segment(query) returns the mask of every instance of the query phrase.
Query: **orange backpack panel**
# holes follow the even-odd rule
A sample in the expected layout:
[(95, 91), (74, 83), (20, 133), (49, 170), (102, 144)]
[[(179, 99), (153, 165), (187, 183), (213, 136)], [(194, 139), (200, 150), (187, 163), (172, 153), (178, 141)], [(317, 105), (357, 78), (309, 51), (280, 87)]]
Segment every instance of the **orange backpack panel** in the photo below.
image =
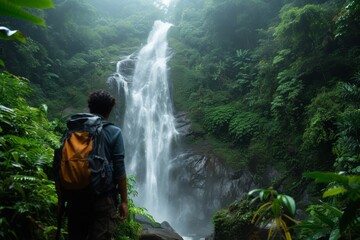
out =
[(72, 190), (81, 189), (86, 187), (90, 182), (91, 171), (89, 165), (89, 161), (87, 160), (93, 148), (93, 141), (91, 137), (88, 132), (73, 132), (70, 137), (66, 140), (62, 149), (62, 158), (60, 170), (60, 180), (62, 185), (65, 189)]

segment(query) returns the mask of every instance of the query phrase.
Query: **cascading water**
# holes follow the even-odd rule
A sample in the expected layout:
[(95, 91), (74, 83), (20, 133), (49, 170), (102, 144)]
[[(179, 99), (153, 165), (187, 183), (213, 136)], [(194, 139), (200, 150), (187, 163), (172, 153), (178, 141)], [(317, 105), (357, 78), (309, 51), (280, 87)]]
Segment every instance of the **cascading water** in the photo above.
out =
[(136, 56), (132, 55), (125, 58), (118, 62), (117, 67), (117, 71), (112, 78), (118, 83), (119, 92), (124, 93), (125, 107), (125, 114), (123, 128), (123, 133), (125, 142), (127, 171), (129, 175), (136, 175), (138, 190), (138, 198), (134, 200), (138, 205), (147, 208), (149, 213), (158, 221), (169, 220), (169, 200), (166, 194), (169, 192), (168, 169), (171, 152), (171, 144), (177, 134), (174, 122), (173, 112), (167, 75), (167, 62), (169, 58), (169, 51), (166, 37), (171, 24), (160, 21), (156, 21), (150, 34), (147, 43)]
[[(125, 57), (117, 63), (116, 73), (107, 80), (114, 86), (113, 90), (118, 92), (119, 102), (125, 106), (120, 106), (114, 111), (125, 110), (125, 112), (116, 112), (116, 116), (124, 116), (124, 120), (117, 119), (118, 123), (122, 126), (125, 143), (127, 171), (129, 175), (136, 175), (138, 197), (134, 199), (137, 206), (148, 208), (149, 213), (159, 222), (166, 221), (180, 233), (185, 236), (184, 239), (203, 239), (212, 232), (211, 218), (214, 212), (248, 191), (253, 186), (252, 177), (247, 172), (237, 173), (228, 172), (220, 162), (214, 156), (205, 153), (193, 151), (192, 146), (181, 146), (180, 141), (174, 141), (177, 136), (186, 136), (181, 129), (181, 115), (174, 119), (167, 74), (167, 63), (170, 57), (166, 37), (171, 24), (156, 20), (149, 36), (147, 43), (139, 52)], [(179, 128), (177, 132), (175, 125)]]

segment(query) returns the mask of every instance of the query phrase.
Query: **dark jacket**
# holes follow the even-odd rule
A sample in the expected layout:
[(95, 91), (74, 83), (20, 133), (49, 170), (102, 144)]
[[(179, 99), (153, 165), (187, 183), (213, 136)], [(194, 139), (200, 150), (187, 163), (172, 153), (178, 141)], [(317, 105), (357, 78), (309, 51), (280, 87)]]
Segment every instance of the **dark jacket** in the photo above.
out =
[(105, 149), (105, 153), (108, 160), (112, 162), (113, 166), (113, 174), (114, 180), (115, 182), (126, 177), (125, 164), (124, 159), (125, 155), (123, 139), (121, 129), (118, 127), (112, 124), (107, 124), (110, 122), (104, 121), (105, 126), (103, 130), (105, 134), (105, 142), (106, 140)]

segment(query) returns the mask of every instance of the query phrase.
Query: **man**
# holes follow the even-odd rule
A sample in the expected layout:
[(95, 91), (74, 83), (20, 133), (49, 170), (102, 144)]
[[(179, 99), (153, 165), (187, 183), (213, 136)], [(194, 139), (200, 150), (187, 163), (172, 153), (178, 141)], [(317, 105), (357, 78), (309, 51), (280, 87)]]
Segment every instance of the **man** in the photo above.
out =
[[(88, 99), (88, 106), (90, 113), (101, 117), (104, 125), (103, 130), (105, 134), (105, 143), (104, 145), (106, 158), (109, 160), (113, 167), (113, 186), (112, 190), (98, 196), (89, 194), (83, 191), (73, 192), (66, 197), (67, 205), (69, 240), (110, 240), (115, 233), (117, 220), (123, 221), (128, 215), (128, 204), (125, 167), (124, 162), (124, 148), (122, 134), (120, 128), (106, 121), (110, 114), (115, 103), (115, 98), (105, 91), (101, 90), (91, 93)], [(117, 217), (117, 211), (116, 206), (118, 206), (119, 215)], [(61, 189), (58, 182), (57, 183), (57, 189)], [(120, 193), (120, 204), (118, 197)], [(61, 191), (58, 196), (61, 197)]]

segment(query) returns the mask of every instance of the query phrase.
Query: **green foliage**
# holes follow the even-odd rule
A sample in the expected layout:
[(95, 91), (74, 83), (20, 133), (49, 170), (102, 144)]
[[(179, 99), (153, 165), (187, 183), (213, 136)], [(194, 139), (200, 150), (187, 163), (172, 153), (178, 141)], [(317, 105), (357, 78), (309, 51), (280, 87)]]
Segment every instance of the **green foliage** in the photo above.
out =
[(353, 80), (352, 82), (344, 83), (342, 87), (342, 94), (346, 100), (350, 102), (354, 107), (358, 107), (360, 104), (360, 71), (358, 72), (356, 72), (353, 78)]
[(278, 52), (278, 55), (275, 56), (273, 60), (273, 65), (278, 65), (282, 63), (287, 59), (285, 58), (291, 57), (291, 50), (289, 49), (283, 49)]
[(34, 0), (30, 1), (24, 0), (9, 1), (5, 0), (0, 0), (0, 5), (2, 6), (0, 9), (0, 15), (4, 15), (8, 16), (22, 19), (33, 23), (45, 26), (45, 21), (42, 19), (32, 14), (23, 8), (37, 8), (42, 9), (47, 8), (51, 8), (55, 7), (51, 0)]
[[(223, 156), (222, 152), (230, 152), (234, 145), (240, 147), (241, 156), (235, 156), (227, 162), (234, 166), (241, 166), (245, 163), (261, 176), (270, 162), (282, 169), (295, 164), (300, 166), (292, 176), (294, 181), (301, 176), (301, 171), (319, 166), (323, 169), (330, 169), (339, 153), (351, 152), (352, 163), (348, 167), (356, 170), (357, 152), (344, 144), (343, 151), (337, 150), (331, 151), (334, 144), (339, 138), (338, 122), (349, 105), (356, 101), (358, 92), (355, 81), (349, 79), (358, 68), (358, 51), (356, 47), (350, 48), (344, 37), (334, 37), (336, 33), (335, 29), (342, 24), (338, 19), (347, 5), (351, 5), (351, 17), (346, 21), (354, 32), (347, 28), (348, 38), (356, 36), (359, 32), (355, 26), (357, 21), (354, 17), (357, 11), (353, 0), (341, 7), (340, 1), (314, 1), (310, 3), (306, 1), (287, 1), (288, 4), (260, 1), (238, 1), (228, 0), (220, 2), (213, 1), (183, 2), (177, 6), (175, 26), (172, 30), (170, 46), (175, 46), (175, 54), (172, 60), (171, 76), (175, 76), (174, 90), (176, 98), (176, 107), (181, 105), (181, 110), (189, 111), (193, 126), (202, 138), (209, 132), (220, 141), (224, 141), (223, 151), (218, 151), (220, 145), (214, 141), (213, 149), (217, 149), (218, 157)], [(230, 116), (226, 113), (220, 114), (218, 106), (236, 106), (236, 112)], [(341, 85), (340, 81), (349, 81), (344, 85), (348, 90), (348, 97), (345, 101), (340, 90)], [(265, 158), (260, 154), (252, 153), (251, 146), (268, 153)], [(263, 9), (261, 17), (252, 13), (253, 9)], [(262, 25), (262, 16), (267, 16), (267, 21)], [(256, 37), (256, 41), (246, 42)], [(177, 94), (181, 91), (181, 101)], [(352, 146), (356, 146), (356, 142), (352, 140)], [(237, 53), (233, 57), (228, 53)], [(262, 30), (255, 26), (263, 26)], [(205, 20), (200, 25), (199, 20)], [(245, 24), (251, 22), (255, 24)]]
[[(47, 105), (42, 105), (38, 108), (29, 107), (23, 97), (30, 92), (28, 82), (7, 72), (1, 72), (0, 88), (3, 92), (0, 99), (0, 200), (3, 204), (0, 208), (0, 237), (6, 239), (52, 239), (56, 229), (56, 215), (57, 197), (55, 191), (54, 182), (50, 179), (53, 155), (53, 149), (59, 145), (59, 135), (54, 132), (62, 132), (58, 123), (47, 121)], [(116, 239), (139, 239), (141, 231), (141, 225), (135, 221), (135, 215), (140, 214), (154, 221), (144, 208), (135, 206), (132, 198), (138, 195), (134, 188), (135, 182), (134, 177), (128, 177), (129, 203), (129, 218), (119, 225)]]
[(341, 102), (339, 90), (336, 86), (336, 88), (329, 90), (323, 89), (317, 96), (313, 98), (311, 103), (306, 107), (307, 121), (309, 125), (307, 127), (304, 132), (303, 137), (303, 146), (304, 150), (319, 147), (321, 144), (329, 142), (334, 142), (336, 138), (336, 131), (337, 133), (336, 124), (338, 118), (341, 113), (343, 106)]
[(253, 68), (254, 67), (253, 63), (253, 59), (252, 59), (250, 54), (251, 54), (249, 50), (245, 50), (239, 49), (241, 50), (236, 50), (236, 56), (233, 62), (233, 64), (237, 71), (235, 78), (235, 81), (229, 83), (228, 87), (234, 96), (239, 97), (238, 93), (239, 94), (244, 94), (246, 93), (251, 89), (252, 85), (251, 83), (254, 77)]
[(315, 50), (319, 45), (320, 47), (324, 38), (331, 27), (330, 25), (331, 21), (331, 17), (327, 13), (325, 7), (318, 5), (306, 5), (301, 8), (293, 7), (295, 8), (288, 8), (284, 7), (280, 14), (281, 23), (275, 28), (275, 33), (276, 39), (282, 43), (285, 48), (290, 48), (297, 52), (302, 54), (306, 54), (310, 51)]
[[(327, 172), (306, 172), (303, 177), (314, 179), (315, 183), (328, 184), (322, 195), (326, 202), (321, 201), (319, 204), (312, 204), (308, 206), (306, 211), (308, 215), (305, 220), (298, 222), (291, 218), (288, 214), (294, 215), (296, 208), (295, 202), (293, 198), (287, 195), (278, 194), (278, 192), (271, 188), (267, 189), (255, 189), (249, 192), (249, 195), (259, 194), (254, 200), (266, 201), (254, 214), (252, 222), (265, 226), (270, 223), (270, 228), (268, 234), (268, 239), (272, 239), (278, 234), (283, 235), (283, 239), (291, 239), (290, 230), (287, 225), (289, 223), (296, 223), (293, 227), (297, 230), (294, 235), (299, 239), (307, 239), (311, 240), (322, 239), (357, 239), (360, 235), (360, 213), (359, 209), (360, 205), (360, 177), (356, 175), (350, 176)], [(281, 222), (286, 219), (290, 220), (290, 222)]]
[(292, 239), (288, 224), (295, 223), (297, 222), (291, 217), (295, 215), (296, 205), (294, 199), (288, 195), (280, 194), (275, 190), (271, 188), (268, 189), (254, 189), (247, 194), (251, 195), (258, 194), (258, 196), (254, 198), (254, 202), (259, 199), (262, 202), (267, 201), (259, 207), (254, 214), (251, 222), (261, 228), (263, 228), (270, 224), (270, 227), (268, 231), (268, 235), (267, 239), (276, 239), (279, 237), (288, 240)]
[[(255, 46), (257, 37), (257, 29), (265, 27), (267, 21), (266, 16), (272, 15), (269, 11), (268, 5), (265, 1), (247, 0), (236, 1), (232, 0), (221, 1), (222, 2), (213, 1), (206, 10), (205, 25), (209, 31), (208, 32), (208, 39), (216, 46), (222, 46), (224, 50), (228, 52), (231, 49), (250, 49)], [(259, 16), (258, 12), (264, 13)]]
[(329, 237), (329, 239), (355, 239), (360, 236), (360, 214), (359, 210), (360, 204), (360, 176), (348, 176), (334, 173), (322, 172), (311, 172), (303, 174), (305, 177), (315, 179), (315, 183), (323, 183), (328, 185), (326, 189), (321, 196), (326, 199), (332, 198), (331, 203), (323, 203), (316, 205), (308, 206), (309, 218), (301, 223), (296, 227), (300, 227), (302, 239), (319, 239), (322, 237)]
[(204, 124), (208, 131), (212, 133), (216, 133), (218, 134), (225, 133), (228, 131), (228, 127), (231, 119), (234, 115), (236, 113), (236, 109), (233, 106), (229, 105), (225, 105), (216, 107), (212, 108), (209, 108), (205, 113), (205, 117)]
[(132, 198), (136, 197), (138, 194), (134, 187), (135, 187), (136, 181), (134, 176), (131, 176), (127, 178), (127, 184), (129, 199), (128, 205), (129, 209), (129, 217), (123, 221), (119, 223), (117, 230), (115, 239), (118, 240), (138, 240), (140, 237), (141, 232), (142, 228), (141, 224), (135, 221), (135, 216), (138, 215), (142, 215), (146, 217), (155, 224), (155, 221), (152, 216), (148, 214), (146, 209), (141, 207), (136, 206), (133, 201)]
[[(300, 186), (299, 179), (306, 168), (331, 168), (353, 174), (359, 174), (359, 85), (358, 80), (359, 62), (359, 2), (355, 0), (343, 1), (275, 1), (253, 0), (195, 1), (181, 0), (167, 17), (174, 25), (169, 34), (173, 56), (170, 62), (170, 76), (176, 110), (189, 112), (194, 130), (192, 142), (208, 142), (207, 148), (232, 167), (251, 170), (256, 181), (260, 181), (270, 164), (279, 171), (291, 166), (282, 183), (285, 191), (288, 186)], [(47, 29), (34, 27), (25, 22), (8, 19), (1, 20), (13, 29), (22, 29), (27, 36), (28, 44), (2, 44), (1, 58), (6, 59), (7, 70), (30, 79), (30, 86), (36, 90), (31, 96), (28, 88), (22, 88), (23, 80), (5, 72), (1, 73), (1, 86), (8, 86), (6, 90), (0, 87), (1, 121), (1, 131), (7, 133), (6, 143), (21, 146), (30, 157), (39, 156), (27, 149), (28, 145), (36, 145), (36, 141), (46, 141), (46, 146), (54, 144), (52, 137), (41, 131), (40, 116), (45, 108), (23, 108), (26, 96), (37, 106), (46, 102), (51, 116), (61, 116), (83, 109), (87, 94), (93, 89), (102, 88), (108, 75), (113, 72), (118, 58), (136, 51), (145, 40), (154, 20), (162, 16), (148, 0), (99, 1), (95, 0), (87, 1), (57, 1), (57, 8), (41, 12), (48, 25)], [(331, 202), (321, 206), (314, 206), (309, 214), (314, 216), (314, 224), (327, 224), (319, 218), (325, 214), (336, 226), (339, 212), (344, 212), (345, 206), (337, 203), (334, 207)], [(307, 236), (329, 236), (335, 228), (328, 227), (323, 231), (315, 227)], [(333, 201), (343, 195), (345, 187), (340, 187), (328, 193), (337, 195), (324, 199)], [(1, 219), (2, 229), (12, 229), (7, 219)], [(21, 126), (28, 121), (32, 124), (33, 128)], [(136, 225), (128, 234), (135, 236)], [(15, 157), (25, 161), (23, 156), (14, 153)], [(17, 137), (26, 137), (27, 145)], [(22, 180), (30, 181), (27, 175)], [(226, 229), (235, 228), (229, 224)], [(27, 1), (33, 3), (40, 1)]]
[(359, 138), (360, 130), (359, 126), (360, 122), (360, 112), (359, 108), (360, 104), (360, 75), (358, 71), (354, 77), (353, 83), (347, 83), (343, 84), (342, 93), (343, 97), (347, 100), (348, 106), (345, 111), (341, 114), (337, 123), (338, 131), (338, 138), (335, 145), (333, 150), (337, 157), (334, 165), (337, 170), (341, 171), (345, 171), (351, 174), (360, 174), (360, 168), (359, 164), (360, 158), (360, 143)]
[(360, 35), (360, 31), (359, 26), (360, 21), (358, 17), (360, 13), (360, 4), (359, 2), (355, 0), (351, 0), (351, 1), (346, 2), (339, 13), (336, 19), (336, 36), (334, 37), (343, 37), (344, 35), (348, 35), (348, 37), (353, 38), (352, 41), (356, 41), (356, 39), (358, 39)]
[(34, 41), (30, 38), (27, 38), (27, 43), (23, 44), (16, 45), (16, 48), (19, 55), (23, 61), (24, 66), (24, 71), (28, 73), (36, 69), (37, 68), (41, 67), (41, 60), (46, 57), (46, 53), (45, 53), (43, 48), (39, 43)]
[[(262, 139), (258, 137), (254, 137), (248, 147), (243, 150), (247, 154), (242, 154), (241, 156), (246, 159), (246, 164), (245, 166), (252, 172), (254, 172), (254, 177), (255, 181), (260, 183), (264, 183), (264, 177), (265, 177), (268, 169), (268, 165), (270, 161), (271, 163), (272, 157), (272, 151), (279, 152), (270, 145), (270, 148), (265, 138)], [(265, 182), (267, 185), (268, 183), (269, 182)]]
[[(49, 106), (49, 117), (61, 117), (69, 112), (82, 111), (86, 98), (90, 92), (96, 89), (105, 87), (107, 78), (116, 68), (115, 63), (121, 56), (128, 55), (136, 51), (146, 39), (154, 21), (158, 18), (161, 11), (154, 6), (152, 2), (144, 0), (113, 2), (107, 1), (107, 4), (94, 1), (84, 1), (70, 0), (68, 1), (55, 1), (57, 8), (44, 10), (40, 12), (47, 24), (47, 28), (40, 28), (29, 23), (4, 17), (0, 18), (1, 23), (9, 25), (13, 28), (22, 30), (29, 43), (25, 45), (13, 44), (2, 45), (1, 58), (5, 60), (7, 70), (19, 76), (23, 76), (29, 79), (32, 86), (36, 86), (36, 91), (30, 100), (33, 105), (45, 103)], [(31, 2), (45, 2), (47, 0)]]
[(340, 235), (339, 229), (337, 228), (339, 216), (340, 218), (343, 212), (337, 208), (326, 203), (323, 202), (317, 205), (311, 205), (307, 208), (306, 212), (308, 213), (308, 219), (299, 223), (296, 227), (300, 229), (299, 238), (302, 239), (315, 239), (313, 240), (325, 238), (332, 239), (339, 239)]
[[(51, 0), (37, 0), (29, 2), (29, 1), (20, 0), (12, 1), (0, 0), (0, 15), (10, 16), (11, 17), (20, 18), (27, 21), (45, 26), (45, 21), (42, 19), (37, 17), (26, 10), (22, 8), (50, 8), (54, 6)], [(15, 39), (21, 42), (25, 43), (26, 41), (22, 33), (16, 30), (12, 31), (5, 27), (0, 26), (0, 39), (10, 40)], [(5, 66), (4, 61), (0, 59), (0, 66)]]
[[(206, 111), (210, 114), (212, 110), (211, 109), (216, 107), (220, 105), (224, 105), (228, 103), (229, 99), (229, 96), (227, 92), (220, 92), (222, 91), (215, 92), (211, 90), (206, 88), (200, 87), (197, 91), (193, 92), (189, 97), (190, 103), (189, 109), (190, 107), (190, 112), (192, 119), (202, 124), (203, 124), (205, 119), (204, 120), (205, 111)], [(209, 121), (209, 125), (211, 121), (209, 118)], [(220, 109), (221, 111), (221, 107), (219, 107)], [(213, 125), (212, 122), (211, 125)]]
[(17, 107), (25, 103), (24, 96), (29, 95), (30, 91), (28, 84), (28, 80), (16, 76), (9, 73), (5, 71), (1, 71), (3, 72), (0, 72), (0, 104), (4, 105), (11, 108), (13, 107)]
[[(4, 71), (0, 73), (0, 180), (0, 200), (2, 204), (0, 208), (0, 238), (9, 239), (53, 239), (56, 228), (56, 211), (57, 199), (55, 193), (54, 184), (51, 178), (51, 165), (54, 147), (59, 144), (59, 136), (54, 132), (61, 131), (59, 122), (50, 122), (47, 118), (48, 107), (44, 104), (37, 108), (30, 107), (24, 97), (30, 97), (31, 91), (28, 80)], [(118, 44), (118, 41), (126, 40), (130, 42), (126, 48), (134, 50), (133, 44), (140, 45), (140, 40), (135, 38), (147, 34), (152, 22), (145, 18), (136, 22), (144, 29), (133, 30), (133, 24), (136, 20), (123, 21), (116, 21), (116, 33), (100, 35), (104, 32), (102, 23), (91, 25), (100, 18), (91, 15), (93, 9), (83, 2), (73, 1), (65, 1), (62, 7), (67, 10), (58, 14), (57, 10), (53, 10), (46, 19), (52, 28), (46, 29), (38, 29), (9, 19), (9, 23), (20, 25), (20, 29), (30, 30), (26, 45), (7, 45), (2, 52), (10, 63), (8, 67), (18, 73), (22, 73), (31, 79), (30, 86), (37, 86), (37, 95), (31, 96), (40, 99), (45, 96), (53, 98), (50, 104), (52, 113), (69, 103), (76, 103), (78, 98), (83, 100), (83, 96), (80, 92), (86, 95), (91, 87), (98, 88), (99, 84), (97, 78), (104, 79), (109, 75), (104, 70), (110, 67), (107, 63), (118, 57), (120, 47), (108, 46), (104, 47), (103, 43)], [(44, 8), (53, 7), (52, 2), (47, 0), (33, 1), (0, 1), (0, 14), (19, 18), (43, 25), (45, 21), (27, 12), (22, 8)], [(138, 239), (142, 227), (134, 221), (135, 214), (142, 214), (153, 220), (151, 216), (147, 214), (145, 209), (136, 207), (130, 197), (129, 202), (130, 217), (119, 228), (118, 239)], [(25, 41), (20, 32), (13, 32), (3, 27), (1, 34), (2, 39), (16, 39)], [(130, 196), (136, 195), (132, 187), (135, 183), (130, 178), (129, 182)], [(69, 95), (76, 98), (65, 100)], [(60, 84), (69, 86), (60, 89)], [(77, 85), (76, 90), (70, 83)], [(88, 75), (83, 73), (90, 69)]]
[[(47, 107), (44, 105), (39, 108), (28, 107), (22, 96), (30, 91), (26, 81), (21, 79), (6, 72), (2, 72), (0, 85), (2, 90), (6, 92), (7, 102), (0, 98), (0, 173), (1, 177), (0, 186), (0, 198), (2, 205), (0, 211), (2, 216), (1, 221), (0, 236), (6, 239), (47, 239), (46, 233), (45, 229), (50, 228), (55, 225), (54, 213), (57, 201), (53, 182), (48, 177), (46, 173), (50, 171), (53, 154), (53, 149), (60, 138), (53, 133), (55, 125), (46, 119)], [(10, 108), (1, 104), (9, 104)]]
[(271, 111), (275, 119), (282, 122), (286, 121), (286, 123), (295, 124), (298, 117), (298, 112), (301, 105), (301, 96), (303, 89), (303, 85), (301, 81), (292, 70), (285, 70), (277, 74), (279, 75), (277, 77), (278, 82), (278, 86), (275, 92), (273, 101), (271, 103)]
[[(244, 169), (248, 167), (248, 160), (247, 156), (248, 152), (245, 150), (235, 145), (229, 146), (229, 139), (221, 139), (217, 134), (209, 135), (205, 135), (208, 131), (201, 130), (204, 132), (196, 132), (197, 135), (203, 134), (203, 140), (195, 137), (196, 142), (192, 142), (191, 145), (193, 146), (195, 145), (208, 152), (210, 152), (216, 156), (219, 160), (225, 163), (229, 167), (233, 169)], [(203, 142), (205, 138), (207, 143), (204, 147)]]
[(353, 110), (347, 110), (341, 117), (338, 123), (339, 133), (339, 137), (334, 147), (334, 151), (337, 157), (335, 164), (336, 169), (341, 171), (345, 171), (351, 174), (360, 174), (360, 168), (359, 164), (360, 158), (360, 143), (359, 139), (360, 127), (360, 109), (355, 109)]
[(231, 120), (231, 121), (229, 125), (229, 133), (233, 138), (236, 142), (243, 143), (247, 143), (251, 138), (252, 137), (257, 135), (260, 131), (260, 118), (258, 114), (257, 113), (249, 112), (238, 112)]
[(236, 201), (227, 208), (217, 212), (213, 218), (214, 228), (214, 239), (218, 239), (225, 240), (230, 239), (234, 240), (251, 239), (250, 236), (254, 230), (254, 226), (251, 222), (252, 217), (254, 212), (254, 206), (250, 204), (250, 200), (245, 197), (242, 200)]
[(201, 28), (202, 23), (201, 20), (203, 16), (201, 15), (203, 14), (201, 10), (197, 9), (187, 8), (182, 13), (181, 19), (178, 26), (179, 26), (179, 31), (178, 33), (184, 43), (195, 48), (200, 48), (204, 47), (204, 40), (205, 40), (203, 31)]

